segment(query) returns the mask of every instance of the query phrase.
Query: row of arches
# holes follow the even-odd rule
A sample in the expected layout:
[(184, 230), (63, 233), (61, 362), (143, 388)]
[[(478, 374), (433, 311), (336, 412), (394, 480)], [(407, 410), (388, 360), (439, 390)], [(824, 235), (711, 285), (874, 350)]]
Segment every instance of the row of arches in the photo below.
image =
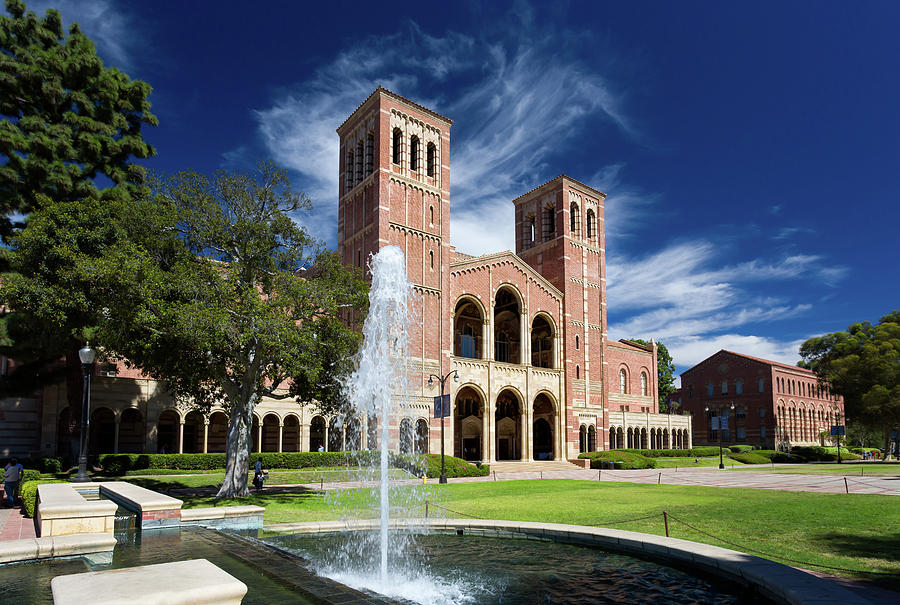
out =
[[(326, 420), (322, 415), (314, 416), (310, 423), (308, 443), (302, 443), (300, 417), (290, 413), (282, 417), (271, 411), (260, 417), (254, 414), (251, 432), (251, 452), (288, 452), (325, 450), (330, 451), (343, 451), (377, 447), (379, 434), (374, 417), (365, 423), (365, 436), (363, 432), (363, 421), (355, 416), (346, 421), (336, 417)], [(157, 453), (217, 453), (226, 451), (228, 416), (222, 411), (214, 411), (207, 417), (195, 410), (182, 415), (173, 408), (160, 412), (155, 428)], [(141, 453), (146, 451), (148, 429), (147, 422), (138, 408), (126, 408), (118, 414), (106, 407), (99, 407), (91, 411), (88, 446), (90, 454), (115, 453)], [(427, 453), (429, 449), (429, 425), (426, 419), (402, 418), (399, 427), (399, 448), (402, 453)], [(70, 448), (68, 435), (76, 431), (68, 407), (59, 414), (57, 429), (57, 446), (60, 454), (66, 453)]]
[[(412, 172), (420, 172), (423, 168), (421, 154), (421, 143), (418, 135), (413, 135), (409, 138), (408, 145), (408, 152), (409, 170)], [(430, 142), (425, 147), (425, 157), (424, 168), (426, 176), (433, 178), (435, 177), (437, 168), (437, 150), (434, 143)], [(401, 165), (403, 154), (403, 148), (404, 138), (401, 128), (395, 127), (392, 134), (392, 163)]]
[[(556, 405), (547, 393), (539, 393), (528, 407), (519, 393), (511, 388), (502, 389), (497, 396), (493, 408), (493, 414), (488, 414), (484, 395), (475, 385), (466, 385), (457, 392), (453, 413), (454, 419), (454, 455), (469, 461), (495, 460), (551, 460), (560, 457), (555, 437), (556, 415)], [(488, 438), (493, 432), (493, 439)]]
[(609, 444), (610, 449), (632, 448), (637, 449), (688, 449), (692, 446), (688, 429), (669, 428), (645, 427), (609, 427)]
[(820, 432), (830, 430), (831, 426), (838, 424), (839, 420), (839, 415), (835, 410), (826, 408), (821, 405), (809, 405), (802, 401), (798, 403), (792, 401), (786, 402), (779, 400), (777, 405), (778, 425), (778, 435), (780, 439), (798, 442), (809, 442), (818, 441)]
[[(492, 359), (496, 361), (515, 364), (523, 364), (527, 354), (533, 367), (557, 368), (556, 351), (556, 328), (551, 317), (545, 312), (536, 313), (529, 326), (523, 322), (521, 296), (512, 286), (504, 285), (499, 288), (496, 294), (493, 315), (493, 355), (489, 356), (486, 345), (490, 323), (485, 320), (485, 311), (478, 299), (471, 296), (464, 296), (459, 299), (454, 310), (454, 354), (459, 357), (478, 359)], [(523, 341), (523, 331), (531, 332), (528, 336), (530, 347)]]

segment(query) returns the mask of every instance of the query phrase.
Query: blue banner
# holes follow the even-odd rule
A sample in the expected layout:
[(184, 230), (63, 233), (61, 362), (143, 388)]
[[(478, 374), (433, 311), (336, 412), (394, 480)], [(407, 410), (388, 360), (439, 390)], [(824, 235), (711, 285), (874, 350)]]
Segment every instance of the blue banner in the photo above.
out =
[(433, 398), (434, 406), (434, 418), (446, 417), (450, 417), (450, 395), (448, 394), (441, 396), (436, 396)]

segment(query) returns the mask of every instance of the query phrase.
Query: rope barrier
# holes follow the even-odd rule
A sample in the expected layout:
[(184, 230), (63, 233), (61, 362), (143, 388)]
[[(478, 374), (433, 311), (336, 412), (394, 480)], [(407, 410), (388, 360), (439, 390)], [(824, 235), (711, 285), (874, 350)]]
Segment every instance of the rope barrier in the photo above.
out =
[(896, 575), (892, 572), (888, 572), (861, 570), (838, 567), (806, 561), (797, 560), (779, 555), (773, 555), (765, 552), (732, 542), (700, 529), (680, 519), (668, 514), (668, 519), (675, 521), (699, 533), (744, 551), (761, 555), (767, 558), (777, 559), (797, 564), (822, 568), (837, 571), (867, 575), (880, 575), (891, 576)]

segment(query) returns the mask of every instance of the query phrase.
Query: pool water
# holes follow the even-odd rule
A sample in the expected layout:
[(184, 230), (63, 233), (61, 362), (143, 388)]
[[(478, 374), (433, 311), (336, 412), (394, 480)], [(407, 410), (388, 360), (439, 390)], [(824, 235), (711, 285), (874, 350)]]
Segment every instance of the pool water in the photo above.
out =
[[(410, 592), (403, 599), (397, 593), (389, 596), (402, 601), (424, 603), (455, 603), (521, 605), (540, 603), (569, 604), (574, 605), (604, 603), (678, 603), (743, 604), (761, 602), (757, 595), (741, 596), (742, 586), (696, 577), (666, 566), (585, 546), (533, 540), (444, 535), (424, 535), (414, 538), (412, 559), (421, 562), (420, 580), (410, 583)], [(360, 543), (349, 534), (299, 535), (268, 537), (264, 540), (310, 560), (312, 570), (362, 590), (366, 589), (365, 583), (354, 584), (354, 574), (347, 571), (348, 560), (343, 554)], [(400, 560), (391, 564), (404, 565)]]

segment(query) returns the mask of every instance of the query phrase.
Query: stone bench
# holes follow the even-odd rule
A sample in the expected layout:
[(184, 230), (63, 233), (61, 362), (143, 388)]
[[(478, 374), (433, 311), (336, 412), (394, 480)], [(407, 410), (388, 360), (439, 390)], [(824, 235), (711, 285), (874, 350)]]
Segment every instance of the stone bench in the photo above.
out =
[(245, 584), (205, 559), (196, 559), (136, 567), (58, 576), (52, 579), (51, 586), (54, 605), (80, 605), (86, 603), (98, 605), (239, 605), (248, 589)]
[(44, 537), (88, 533), (102, 533), (112, 535), (114, 530), (114, 519), (117, 506), (115, 502), (98, 500), (94, 501), (87, 500), (78, 493), (71, 484), (44, 484), (38, 486), (36, 508), (36, 518), (39, 536)]
[(59, 557), (65, 557), (83, 555), (94, 563), (110, 563), (113, 550), (117, 542), (113, 536), (106, 533), (93, 533), (91, 534), (73, 534), (61, 536), (32, 538), (7, 541), (0, 541), (0, 563), (5, 563)]
[(140, 515), (140, 525), (143, 529), (178, 526), (181, 520), (181, 511), (182, 501), (160, 493), (122, 481), (114, 481), (100, 483), (100, 494)]

